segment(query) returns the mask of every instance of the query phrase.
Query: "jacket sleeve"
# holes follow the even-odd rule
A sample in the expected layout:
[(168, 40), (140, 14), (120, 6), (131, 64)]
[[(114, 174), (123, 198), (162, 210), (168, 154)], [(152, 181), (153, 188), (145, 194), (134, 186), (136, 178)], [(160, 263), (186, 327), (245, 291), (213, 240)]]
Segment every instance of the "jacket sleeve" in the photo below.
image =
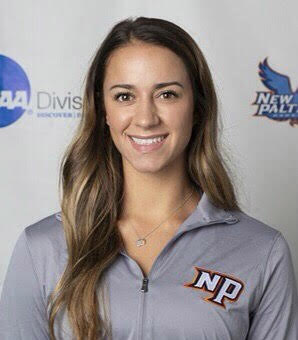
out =
[(290, 250), (287, 242), (281, 232), (278, 232), (268, 258), (263, 277), (262, 293), (259, 305), (253, 313), (250, 321), (250, 327), (247, 340), (298, 340), (298, 309), (297, 286)]
[(41, 286), (34, 267), (27, 241), (26, 230), (23, 230), (16, 242), (15, 246), (12, 253), (3, 285), (0, 302), (0, 340), (49, 340), (47, 322), (46, 307), (43, 299)]

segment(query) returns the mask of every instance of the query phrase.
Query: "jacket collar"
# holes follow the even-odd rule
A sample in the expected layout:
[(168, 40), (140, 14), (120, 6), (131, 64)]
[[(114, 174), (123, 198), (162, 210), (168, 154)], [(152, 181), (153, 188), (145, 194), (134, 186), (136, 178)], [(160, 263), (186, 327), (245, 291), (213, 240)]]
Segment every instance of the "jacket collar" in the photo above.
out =
[[(217, 207), (210, 201), (205, 192), (199, 189), (200, 199), (195, 209), (184, 221), (180, 226), (172, 238), (169, 242), (172, 242), (185, 232), (205, 226), (222, 223), (230, 224), (234, 224), (239, 222), (239, 218), (234, 215), (229, 211)], [(118, 252), (125, 256), (129, 257), (125, 249), (121, 248)]]
[(197, 228), (211, 224), (223, 222), (224, 223), (233, 224), (238, 222), (240, 220), (236, 216), (231, 213), (233, 212), (220, 208), (216, 207), (210, 200), (207, 196), (205, 192), (203, 192), (200, 188), (199, 192), (201, 197), (198, 203), (196, 208), (187, 218), (181, 225), (176, 233), (179, 234)]
[[(188, 231), (204, 226), (211, 224), (218, 223), (224, 223), (231, 224), (238, 223), (239, 219), (229, 211), (217, 207), (210, 201), (205, 192), (202, 191), (202, 189), (199, 189), (200, 199), (195, 210), (188, 216), (180, 226), (175, 235), (178, 235), (186, 231)], [(55, 213), (55, 216), (61, 222), (61, 212)]]

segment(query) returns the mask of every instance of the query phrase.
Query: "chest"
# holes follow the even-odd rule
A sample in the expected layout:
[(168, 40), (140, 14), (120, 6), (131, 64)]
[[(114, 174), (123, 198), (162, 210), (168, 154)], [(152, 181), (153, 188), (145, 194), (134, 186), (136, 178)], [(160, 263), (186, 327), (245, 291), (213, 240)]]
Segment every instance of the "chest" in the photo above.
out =
[[(131, 250), (127, 256), (121, 255), (111, 268), (108, 274), (110, 301), (113, 333), (116, 339), (177, 339), (182, 340), (189, 339), (218, 340), (245, 339), (249, 328), (249, 317), (250, 309), (258, 291), (259, 281), (261, 276), (254, 266), (240, 256), (245, 251), (245, 245), (239, 246), (239, 254), (230, 251), (228, 246), (223, 252), (223, 246), (226, 242), (213, 234), (206, 235), (202, 233), (187, 233), (174, 241), (155, 249), (156, 253), (152, 257), (152, 246), (148, 252), (148, 258)], [(144, 278), (140, 270), (140, 263), (145, 269), (148, 279), (146, 291), (141, 289), (144, 285)], [(164, 246), (164, 251), (160, 250)]]
[[(125, 250), (126, 254), (137, 263), (140, 268), (145, 276), (148, 276), (153, 265), (158, 256), (173, 237), (177, 230), (180, 225), (172, 225), (172, 229), (155, 231), (146, 237), (146, 235), (139, 235), (139, 236), (135, 233), (127, 232), (123, 232), (122, 237), (124, 242)], [(138, 246), (137, 244), (139, 239), (142, 239), (142, 245)]]

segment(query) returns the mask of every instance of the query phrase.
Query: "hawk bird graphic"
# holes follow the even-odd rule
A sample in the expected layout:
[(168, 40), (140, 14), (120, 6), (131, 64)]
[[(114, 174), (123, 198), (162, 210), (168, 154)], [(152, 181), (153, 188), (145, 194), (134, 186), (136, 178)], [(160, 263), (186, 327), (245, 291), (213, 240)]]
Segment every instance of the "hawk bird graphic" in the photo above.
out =
[[(264, 61), (259, 63), (259, 73), (262, 83), (270, 90), (272, 94), (279, 95), (293, 95), (293, 98), (291, 100), (291, 104), (295, 104), (298, 105), (298, 87), (293, 93), (289, 77), (278, 72), (274, 70), (269, 66), (267, 62), (267, 58), (265, 58)], [(283, 121), (290, 120), (290, 125), (298, 124), (298, 118), (280, 117), (275, 120)]]

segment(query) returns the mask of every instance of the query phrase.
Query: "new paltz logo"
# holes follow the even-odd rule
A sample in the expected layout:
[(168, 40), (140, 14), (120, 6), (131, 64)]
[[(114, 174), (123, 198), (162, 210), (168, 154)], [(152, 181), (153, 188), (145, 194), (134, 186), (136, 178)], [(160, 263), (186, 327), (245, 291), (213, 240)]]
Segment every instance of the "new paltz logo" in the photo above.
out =
[(82, 115), (79, 111), (82, 107), (82, 98), (79, 96), (73, 96), (71, 92), (67, 92), (67, 95), (59, 96), (54, 92), (42, 91), (38, 91), (32, 92), (29, 79), (23, 68), (14, 60), (4, 55), (0, 55), (0, 128), (11, 125), (20, 119), (23, 115), (26, 112), (31, 115), (35, 113), (36, 118), (78, 118)]
[(269, 91), (257, 91), (257, 95), (255, 101), (252, 105), (257, 105), (258, 107), (257, 111), (253, 116), (261, 116), (278, 121), (288, 121), (291, 126), (298, 124), (298, 87), (294, 92), (292, 89), (289, 77), (274, 70), (268, 65), (266, 57), (264, 61), (259, 63), (259, 73), (261, 81)]
[(202, 267), (194, 266), (195, 272), (196, 272), (191, 282), (184, 283), (183, 286), (186, 287), (207, 292), (210, 295), (201, 299), (207, 302), (213, 304), (226, 310), (226, 306), (225, 302), (227, 301), (231, 303), (236, 302), (239, 298), (245, 286), (244, 282), (239, 279), (227, 274), (215, 271), (212, 271)]

